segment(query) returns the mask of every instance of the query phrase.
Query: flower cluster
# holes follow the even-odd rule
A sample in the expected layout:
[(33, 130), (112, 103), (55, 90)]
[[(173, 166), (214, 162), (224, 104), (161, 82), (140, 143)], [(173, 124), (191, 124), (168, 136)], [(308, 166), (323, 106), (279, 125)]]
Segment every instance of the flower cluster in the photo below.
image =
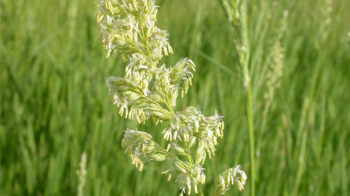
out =
[(231, 168), (227, 170), (220, 175), (217, 180), (216, 191), (217, 193), (222, 195), (226, 193), (231, 187), (232, 186), (236, 183), (239, 190), (242, 191), (244, 188), (245, 183), (247, 178), (246, 174), (241, 170), (239, 165), (234, 168)]
[(142, 171), (144, 163), (150, 161), (156, 161), (160, 162), (166, 160), (167, 156), (167, 151), (160, 147), (157, 143), (152, 140), (152, 136), (149, 134), (145, 132), (132, 130), (128, 130), (126, 131), (125, 132), (124, 137), (122, 141), (122, 147), (125, 148), (125, 152), (128, 153), (132, 160), (132, 164), (136, 166), (140, 171)]
[(205, 178), (204, 169), (201, 165), (189, 163), (189, 162), (178, 160), (180, 159), (175, 159), (173, 162), (173, 166), (167, 170), (162, 172), (162, 174), (167, 175), (168, 175), (168, 180), (169, 182), (173, 174), (177, 176), (175, 181), (178, 185), (181, 191), (181, 195), (185, 194), (186, 192), (189, 196), (190, 195), (192, 190), (193, 189), (195, 193), (198, 193), (198, 185), (200, 184), (204, 184), (205, 182)]
[(170, 126), (162, 131), (165, 140), (176, 144), (179, 142), (187, 144), (190, 149), (198, 140), (198, 145), (196, 157), (196, 163), (200, 164), (204, 164), (206, 157), (206, 152), (210, 159), (215, 153), (215, 147), (218, 143), (217, 144), (217, 139), (223, 137), (224, 122), (222, 121), (222, 117), (216, 114), (216, 115), (210, 117), (206, 117), (199, 111), (193, 107), (188, 107), (186, 110), (176, 113), (174, 117), (170, 121)]
[(199, 193), (199, 185), (205, 183), (205, 175), (203, 166), (207, 156), (212, 157), (215, 153), (215, 147), (218, 143), (218, 138), (223, 138), (224, 123), (221, 116), (217, 114), (207, 117), (192, 106), (182, 111), (174, 111), (178, 94), (182, 96), (187, 93), (189, 87), (192, 83), (195, 68), (195, 64), (188, 58), (181, 59), (173, 66), (159, 65), (159, 61), (165, 56), (173, 52), (167, 40), (167, 33), (155, 26), (156, 21), (157, 7), (154, 0), (99, 0), (99, 11), (97, 20), (101, 27), (102, 42), (107, 52), (107, 57), (114, 54), (119, 53), (127, 63), (124, 77), (109, 77), (106, 82), (113, 102), (119, 109), (119, 115), (129, 119), (136, 119), (139, 123), (143, 123), (148, 119), (152, 119), (155, 124), (163, 122), (170, 126), (162, 131), (163, 137), (169, 146), (165, 149), (157, 144), (149, 133), (133, 130), (126, 130), (122, 142), (122, 146), (131, 159), (133, 164), (141, 171), (146, 163), (151, 161), (162, 162), (165, 168), (162, 174), (167, 175), (170, 181), (172, 175), (183, 194)]
[(157, 94), (153, 94), (148, 96), (143, 94), (141, 88), (136, 85), (130, 80), (126, 78), (113, 77), (109, 77), (107, 80), (107, 85), (109, 88), (110, 94), (112, 98), (114, 104), (119, 107), (119, 113), (121, 116), (125, 115), (125, 118), (133, 119), (135, 117), (139, 123), (145, 122), (146, 119), (151, 116), (161, 120), (165, 120), (170, 119), (171, 115), (169, 111), (163, 108), (157, 100), (158, 99)]
[(139, 85), (143, 90), (147, 89), (149, 82), (152, 78), (152, 72), (156, 72), (156, 66), (158, 62), (163, 56), (173, 52), (173, 51), (167, 40), (167, 32), (161, 30), (155, 26), (157, 11), (154, 0), (99, 0), (99, 12), (97, 16), (97, 20), (101, 28), (102, 43), (107, 51), (107, 57), (118, 52), (123, 55), (124, 59), (128, 60), (128, 64), (126, 68), (126, 78), (130, 79), (135, 83)]
[(281, 83), (280, 77), (281, 78), (283, 74), (284, 54), (285, 50), (282, 43), (282, 40), (287, 27), (288, 11), (284, 11), (283, 16), (280, 20), (280, 22), (277, 34), (273, 44), (272, 49), (268, 58), (268, 64), (269, 62), (268, 69), (266, 75), (266, 82), (267, 90), (264, 95), (265, 98), (268, 106), (269, 107), (272, 98), (273, 98), (275, 90), (280, 87)]

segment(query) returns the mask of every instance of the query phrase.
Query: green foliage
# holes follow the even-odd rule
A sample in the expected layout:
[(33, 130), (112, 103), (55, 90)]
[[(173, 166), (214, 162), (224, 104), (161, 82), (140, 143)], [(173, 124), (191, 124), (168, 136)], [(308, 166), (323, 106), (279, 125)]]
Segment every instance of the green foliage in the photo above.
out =
[[(163, 131), (161, 125), (156, 127), (149, 122), (139, 126), (136, 120), (125, 120), (118, 115), (108, 98), (108, 89), (104, 84), (105, 78), (111, 75), (123, 75), (125, 67), (121, 59), (106, 60), (98, 36), (98, 26), (96, 22), (96, 7), (94, 1), (62, 0), (41, 1), (37, 0), (1, 0), (0, 8), (0, 195), (77, 195), (80, 182), (78, 172), (82, 153), (86, 151), (86, 182), (82, 189), (86, 195), (178, 195), (177, 188), (166, 182), (167, 176), (161, 176), (156, 172), (160, 165), (145, 164), (142, 174), (134, 169), (121, 146), (124, 129), (148, 130), (152, 133)], [(315, 195), (349, 195), (350, 179), (349, 167), (350, 121), (350, 80), (350, 49), (348, 39), (350, 2), (346, 0), (328, 1), (332, 6), (331, 13), (325, 7), (328, 3), (322, 0), (312, 1), (264, 1), (250, 0), (248, 6), (248, 29), (251, 48), (250, 63), (256, 150), (256, 195)], [(189, 56), (198, 66), (187, 96), (177, 103), (179, 109), (189, 105), (196, 106), (206, 114), (216, 110), (225, 117), (225, 135), (215, 152), (215, 159), (206, 162), (207, 172), (204, 194), (215, 191), (215, 178), (232, 162), (231, 168), (239, 162), (250, 177), (247, 122), (246, 117), (245, 94), (233, 40), (234, 35), (218, 2), (209, 0), (177, 1), (162, 0), (159, 12), (158, 23), (161, 28), (169, 30), (169, 40), (174, 50), (174, 55), (164, 58), (165, 64), (174, 65), (185, 56)], [(282, 73), (279, 78), (280, 86), (275, 88), (270, 106), (266, 110), (266, 93), (270, 91), (266, 85), (267, 73), (275, 60), (270, 55), (279, 47), (284, 47)], [(288, 10), (287, 27), (278, 47), (276, 39), (285, 10)], [(165, 145), (160, 135), (154, 135), (152, 139), (160, 145)], [(249, 195), (250, 187), (248, 183), (241, 195)], [(238, 190), (232, 189), (231, 194), (238, 194)], [(325, 19), (328, 12), (331, 23)]]

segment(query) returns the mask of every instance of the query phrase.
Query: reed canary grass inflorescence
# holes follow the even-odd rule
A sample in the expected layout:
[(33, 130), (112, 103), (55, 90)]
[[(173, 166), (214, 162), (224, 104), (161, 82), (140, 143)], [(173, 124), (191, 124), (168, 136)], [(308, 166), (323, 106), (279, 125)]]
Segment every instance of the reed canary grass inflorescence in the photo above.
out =
[[(119, 115), (129, 119), (136, 119), (140, 124), (151, 118), (155, 124), (166, 122), (167, 127), (161, 133), (168, 146), (164, 148), (155, 142), (149, 133), (135, 130), (126, 130), (122, 142), (122, 146), (130, 157), (133, 163), (141, 172), (146, 162), (163, 162), (165, 169), (160, 173), (167, 175), (169, 182), (173, 176), (182, 194), (201, 193), (199, 184), (204, 184), (206, 178), (203, 165), (207, 157), (212, 158), (215, 154), (215, 148), (218, 143), (218, 139), (223, 137), (224, 123), (221, 116), (217, 114), (207, 117), (194, 107), (189, 107), (181, 111), (173, 111), (179, 95), (184, 96), (192, 82), (195, 65), (189, 58), (182, 59), (173, 66), (159, 65), (159, 61), (165, 56), (174, 53), (168, 41), (167, 32), (156, 27), (157, 7), (154, 0), (98, 0), (98, 10), (97, 20), (101, 28), (102, 43), (107, 51), (107, 58), (115, 54), (120, 54), (127, 64), (124, 77), (108, 77), (107, 83), (113, 103), (119, 108)], [(217, 193), (226, 193), (233, 183), (237, 183), (239, 190), (244, 188), (246, 176), (239, 166), (225, 172), (218, 178)]]

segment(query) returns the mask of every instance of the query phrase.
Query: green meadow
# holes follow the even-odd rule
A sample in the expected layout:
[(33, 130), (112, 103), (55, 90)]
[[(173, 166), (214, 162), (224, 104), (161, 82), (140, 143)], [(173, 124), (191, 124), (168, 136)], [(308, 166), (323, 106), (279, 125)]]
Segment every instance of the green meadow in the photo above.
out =
[[(82, 189), (84, 195), (109, 196), (174, 196), (180, 194), (177, 185), (167, 182), (167, 176), (161, 175), (157, 164), (147, 164), (141, 173), (131, 163), (121, 146), (124, 129), (131, 128), (150, 132), (158, 142), (162, 143), (161, 126), (156, 126), (149, 120), (142, 126), (135, 121), (124, 119), (118, 115), (118, 109), (112, 103), (104, 80), (109, 76), (120, 76), (124, 74), (125, 64), (119, 55), (107, 59), (98, 34), (100, 29), (96, 21), (97, 8), (93, 0), (0, 0), (0, 196), (21, 195), (77, 195), (79, 183), (78, 171), (82, 153), (86, 152), (86, 182)], [(248, 0), (248, 31), (251, 46), (249, 64), (251, 79), (256, 177), (255, 183), (255, 195), (293, 195), (350, 195), (350, 0), (345, 0)], [(208, 116), (217, 112), (223, 115), (225, 123), (224, 138), (219, 140), (215, 157), (206, 162), (207, 179), (203, 188), (205, 195), (209, 195), (215, 190), (215, 178), (227, 168), (240, 164), (248, 177), (246, 188), (241, 193), (234, 187), (227, 195), (250, 195), (251, 191), (248, 128), (245, 90), (233, 39), (233, 31), (218, 1), (208, 0), (158, 0), (159, 9), (157, 26), (169, 32), (169, 39), (175, 54), (164, 58), (163, 63), (172, 65), (185, 56), (190, 58), (198, 65), (188, 94), (176, 104), (178, 111), (192, 104)], [(285, 30), (281, 33), (281, 19), (285, 17)], [(275, 64), (280, 65), (280, 69), (274, 68)], [(278, 42), (278, 51), (274, 46)]]

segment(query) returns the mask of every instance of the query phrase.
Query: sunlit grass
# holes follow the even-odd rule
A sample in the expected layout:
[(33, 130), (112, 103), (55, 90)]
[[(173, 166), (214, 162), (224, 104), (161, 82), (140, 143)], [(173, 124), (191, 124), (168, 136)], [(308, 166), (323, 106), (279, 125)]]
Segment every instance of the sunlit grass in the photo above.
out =
[[(156, 129), (148, 122), (140, 128), (134, 121), (126, 121), (119, 117), (108, 97), (108, 90), (105, 86), (105, 78), (110, 75), (121, 75), (124, 69), (120, 59), (106, 60), (98, 36), (95, 5), (93, 1), (64, 0), (41, 1), (37, 0), (1, 0), (0, 5), (0, 195), (77, 195), (79, 182), (77, 173), (82, 152), (86, 152), (86, 181), (83, 192), (92, 195), (177, 195), (177, 189), (166, 182), (166, 177), (160, 177), (156, 171), (157, 165), (146, 165), (143, 173), (139, 173), (131, 166), (120, 145), (123, 132), (126, 128), (138, 128), (160, 133), (161, 128)], [(350, 158), (348, 150), (350, 146), (350, 89), (350, 46), (348, 41), (350, 1), (345, 0), (333, 1), (332, 21), (328, 26), (329, 33), (321, 44), (320, 24), (324, 21), (321, 12), (325, 3), (321, 1), (281, 1), (277, 4), (273, 1), (255, 1), (248, 3), (248, 26), (252, 49), (250, 63), (256, 151), (256, 195), (291, 195), (293, 191), (297, 195), (349, 195)], [(204, 188), (205, 193), (212, 192), (215, 187), (214, 178), (219, 174), (214, 171), (223, 171), (228, 165), (222, 163), (242, 164), (248, 175), (250, 171), (245, 93), (234, 47), (232, 31), (217, 1), (202, 0), (170, 1), (162, 0), (158, 22), (160, 27), (168, 30), (175, 55), (164, 60), (172, 65), (183, 56), (190, 56), (198, 66), (189, 94), (179, 105), (179, 110), (188, 105), (194, 105), (205, 113), (212, 113), (216, 108), (225, 118), (225, 136), (217, 149), (216, 158), (206, 164), (208, 169), (207, 184)], [(287, 29), (281, 43), (285, 49), (283, 70), (280, 87), (276, 90), (268, 114), (264, 115), (266, 86), (263, 80), (267, 57), (271, 49), (280, 18), (287, 8), (289, 13)], [(242, 195), (249, 195), (250, 189), (249, 183)], [(161, 142), (160, 135), (154, 134), (154, 139)], [(234, 190), (231, 194), (240, 194)]]

